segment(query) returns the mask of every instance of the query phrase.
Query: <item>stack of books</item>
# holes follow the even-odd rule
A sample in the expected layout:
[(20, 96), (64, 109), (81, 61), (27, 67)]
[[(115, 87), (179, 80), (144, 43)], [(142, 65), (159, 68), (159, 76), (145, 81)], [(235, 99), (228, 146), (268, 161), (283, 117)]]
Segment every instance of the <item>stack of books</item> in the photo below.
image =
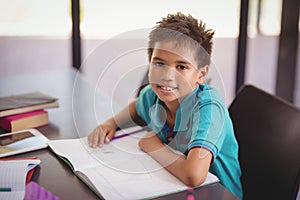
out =
[(40, 92), (32, 92), (29, 93), (0, 97), (0, 126), (1, 128), (11, 132), (30, 128), (34, 128), (46, 125), (49, 123), (48, 112), (46, 109), (51, 108), (55, 108), (59, 106), (58, 99), (45, 94)]

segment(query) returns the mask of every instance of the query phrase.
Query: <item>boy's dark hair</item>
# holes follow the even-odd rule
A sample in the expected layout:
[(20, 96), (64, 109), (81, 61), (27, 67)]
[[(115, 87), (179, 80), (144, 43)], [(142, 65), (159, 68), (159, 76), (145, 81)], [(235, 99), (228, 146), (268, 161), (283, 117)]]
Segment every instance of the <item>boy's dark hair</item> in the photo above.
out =
[(163, 41), (175, 41), (177, 45), (183, 46), (189, 48), (194, 47), (196, 55), (195, 56), (196, 60), (198, 63), (198, 69), (204, 66), (210, 64), (210, 58), (212, 51), (212, 42), (214, 31), (210, 29), (206, 29), (205, 23), (199, 20), (199, 21), (190, 15), (185, 15), (180, 12), (174, 14), (170, 14), (163, 18), (157, 24), (154, 28), (149, 34), (148, 51), (148, 58), (150, 62), (151, 60), (152, 54), (156, 43)]

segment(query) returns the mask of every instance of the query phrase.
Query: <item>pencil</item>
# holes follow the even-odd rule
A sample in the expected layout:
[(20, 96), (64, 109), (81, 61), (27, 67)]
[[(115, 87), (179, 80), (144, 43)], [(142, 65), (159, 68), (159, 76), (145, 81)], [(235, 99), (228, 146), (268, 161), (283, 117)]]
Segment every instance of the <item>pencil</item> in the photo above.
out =
[(119, 139), (124, 137), (129, 136), (133, 134), (135, 134), (143, 131), (143, 129), (141, 129), (128, 133), (116, 136), (115, 136), (110, 140), (114, 140)]

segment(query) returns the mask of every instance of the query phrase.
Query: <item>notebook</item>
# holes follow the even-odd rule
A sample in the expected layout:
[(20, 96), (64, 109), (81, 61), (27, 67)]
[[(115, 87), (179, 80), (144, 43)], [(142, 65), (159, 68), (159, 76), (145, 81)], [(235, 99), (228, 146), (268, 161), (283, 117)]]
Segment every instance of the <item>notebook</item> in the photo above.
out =
[[(48, 143), (49, 147), (63, 160), (67, 163), (76, 175), (92, 190), (101, 198), (117, 200), (120, 199), (139, 199), (152, 198), (177, 192), (185, 190), (189, 188), (165, 169), (157, 162), (139, 148), (138, 143), (139, 139), (144, 136), (147, 132), (138, 127), (135, 127), (119, 131), (115, 135), (126, 135), (126, 137), (120, 137), (114, 140), (100, 148), (93, 149), (88, 145), (86, 136), (85, 138), (58, 140), (53, 140)], [(205, 182), (201, 186), (217, 182), (219, 181), (218, 177), (209, 173)], [(129, 134), (133, 132), (135, 134)]]

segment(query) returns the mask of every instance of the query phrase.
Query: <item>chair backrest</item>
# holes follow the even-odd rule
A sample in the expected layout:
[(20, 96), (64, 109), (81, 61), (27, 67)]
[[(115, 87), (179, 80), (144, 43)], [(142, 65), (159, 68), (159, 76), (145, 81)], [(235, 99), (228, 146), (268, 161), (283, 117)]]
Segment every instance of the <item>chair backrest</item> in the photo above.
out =
[(235, 132), (239, 145), (239, 156), (242, 172), (241, 178), (245, 200), (251, 199), (296, 199), (299, 186), (300, 178), (300, 110), (291, 104), (277, 97), (250, 85), (245, 85), (238, 93), (236, 97), (230, 106), (229, 111), (233, 121)]

